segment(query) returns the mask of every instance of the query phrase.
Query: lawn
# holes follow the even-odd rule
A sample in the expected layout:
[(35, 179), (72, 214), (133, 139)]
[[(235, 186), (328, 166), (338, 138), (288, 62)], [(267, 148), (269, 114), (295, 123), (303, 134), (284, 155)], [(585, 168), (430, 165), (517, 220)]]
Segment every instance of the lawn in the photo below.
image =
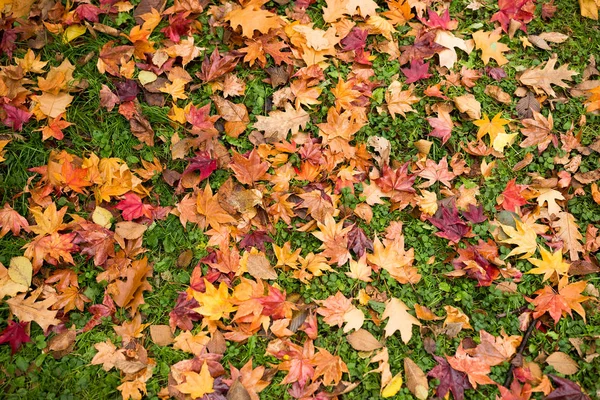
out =
[(598, 0), (456, 0), (452, 2), (408, 0), (221, 0), (76, 0), (2, 1), (0, 57), (0, 391), (6, 399), (369, 399), (581, 399), (600, 398), (600, 312), (599, 305), (600, 193), (600, 96)]

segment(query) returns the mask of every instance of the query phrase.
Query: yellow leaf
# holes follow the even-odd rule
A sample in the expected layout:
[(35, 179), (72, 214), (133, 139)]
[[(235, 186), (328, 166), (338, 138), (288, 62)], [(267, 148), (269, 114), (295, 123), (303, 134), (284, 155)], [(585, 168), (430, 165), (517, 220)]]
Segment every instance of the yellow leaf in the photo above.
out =
[(595, 20), (598, 20), (598, 6), (595, 1), (596, 0), (579, 0), (579, 4), (581, 9), (581, 16)]
[(501, 241), (502, 243), (518, 245), (508, 254), (508, 258), (513, 255), (523, 254), (522, 258), (527, 258), (532, 256), (535, 252), (537, 248), (536, 237), (537, 239), (537, 234), (532, 228), (520, 221), (515, 219), (515, 228), (505, 225), (500, 224), (505, 234), (510, 237)]
[(80, 36), (84, 34), (87, 30), (86, 26), (80, 25), (72, 25), (67, 28), (66, 29), (64, 33), (63, 40), (66, 43), (68, 43)]
[(174, 78), (172, 83), (167, 83), (162, 87), (158, 89), (164, 93), (170, 94), (174, 100), (181, 99), (186, 99), (189, 97), (185, 93), (185, 85), (189, 82), (184, 79), (180, 78)]
[(217, 290), (209, 281), (205, 280), (206, 289), (205, 293), (194, 292), (194, 297), (201, 306), (193, 310), (213, 321), (219, 320), (223, 317), (228, 317), (230, 312), (236, 311), (236, 307), (232, 305), (227, 285), (223, 282), (221, 282)]
[(203, 397), (206, 394), (212, 393), (215, 390), (213, 389), (214, 379), (210, 374), (208, 366), (205, 360), (202, 366), (200, 373), (198, 373), (191, 371), (183, 373), (186, 382), (175, 386), (179, 391), (185, 394), (189, 394), (194, 399)]
[(92, 221), (97, 224), (107, 229), (111, 227), (112, 223), (113, 216), (111, 212), (104, 208), (99, 206), (97, 206), (94, 211), (92, 215)]
[(157, 75), (150, 71), (140, 71), (138, 74), (138, 79), (140, 83), (144, 86), (157, 80)]
[(526, 274), (544, 274), (543, 281), (545, 281), (554, 275), (554, 274), (563, 275), (567, 274), (569, 270), (570, 264), (563, 261), (562, 252), (560, 249), (553, 253), (540, 246), (541, 260), (533, 258), (529, 258), (528, 261), (537, 267), (530, 270)]
[(398, 393), (403, 383), (403, 379), (401, 373), (398, 373), (398, 374), (394, 376), (388, 385), (383, 389), (382, 393), (382, 397), (387, 398), (394, 396)]
[(33, 267), (31, 261), (25, 257), (20, 256), (14, 257), (10, 260), (10, 265), (8, 271), (8, 275), (13, 282), (29, 287), (31, 285), (32, 277), (32, 273)]
[(497, 151), (501, 153), (502, 153), (505, 147), (513, 143), (518, 133), (506, 134), (508, 133), (501, 133), (496, 136), (492, 143), (492, 147)]
[(481, 30), (476, 32), (472, 35), (476, 48), (482, 51), (482, 55), (481, 57), (485, 65), (489, 64), (490, 59), (494, 59), (500, 67), (509, 62), (502, 53), (511, 50), (508, 46), (502, 43), (498, 42), (501, 36), (498, 30), (489, 32), (485, 32)]
[(501, 117), (501, 113), (496, 114), (491, 121), (488, 116), (484, 112), (484, 117), (481, 119), (472, 122), (479, 127), (477, 135), (477, 139), (479, 140), (488, 133), (491, 143), (493, 143), (498, 135), (505, 133), (504, 125), (508, 125), (509, 121)]

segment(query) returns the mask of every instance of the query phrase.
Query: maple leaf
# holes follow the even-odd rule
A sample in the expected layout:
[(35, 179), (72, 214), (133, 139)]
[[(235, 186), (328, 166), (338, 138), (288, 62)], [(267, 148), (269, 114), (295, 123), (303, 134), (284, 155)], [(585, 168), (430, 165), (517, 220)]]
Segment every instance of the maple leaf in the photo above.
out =
[(296, 109), (289, 103), (285, 103), (285, 111), (279, 111), (277, 110), (270, 112), (268, 117), (261, 116), (257, 116), (257, 121), (254, 125), (254, 128), (264, 132), (265, 134), (265, 140), (269, 143), (274, 143), (282, 141), (286, 139), (289, 132), (296, 135), (300, 128), (305, 128), (310, 119), (310, 117), (308, 113), (302, 109)]
[(467, 376), (470, 383), (475, 390), (477, 385), (494, 384), (495, 382), (487, 376), (491, 371), (490, 366), (477, 357), (472, 357), (467, 354), (461, 342), (456, 352), (455, 356), (450, 357), (446, 356), (448, 362), (452, 368), (457, 371), (464, 372)]
[(21, 109), (5, 103), (2, 107), (6, 114), (6, 116), (3, 120), (4, 125), (16, 131), (21, 131), (25, 123), (34, 115)]
[(543, 68), (539, 66), (525, 70), (518, 79), (523, 84), (532, 87), (536, 93), (540, 93), (544, 92), (551, 97), (557, 97), (551, 85), (555, 85), (563, 88), (567, 88), (568, 84), (562, 81), (566, 80), (570, 81), (574, 75), (579, 74), (576, 72), (568, 69), (568, 64), (565, 64), (555, 70), (554, 68), (558, 59), (554, 53)]
[(586, 280), (568, 284), (568, 276), (563, 276), (559, 282), (558, 294), (552, 287), (547, 286), (535, 292), (537, 296), (533, 299), (527, 298), (527, 300), (535, 306), (535, 310), (533, 314), (534, 318), (538, 318), (547, 312), (553, 319), (557, 323), (563, 315), (569, 314), (572, 317), (572, 310), (581, 315), (585, 322), (585, 312), (580, 303), (582, 303), (590, 298), (581, 294), (585, 289), (587, 284)]
[(500, 23), (504, 32), (508, 33), (511, 20), (517, 21), (521, 24), (519, 27), (523, 32), (527, 32), (526, 25), (534, 19), (535, 3), (533, 0), (498, 0), (499, 11), (492, 16), (491, 21), (496, 21)]
[(108, 258), (115, 256), (115, 250), (114, 245), (115, 241), (113, 232), (96, 224), (86, 223), (82, 223), (75, 232), (76, 236), (72, 243), (78, 245), (81, 253), (94, 258), (94, 265), (99, 266), (104, 265)]
[(515, 218), (515, 227), (500, 224), (504, 232), (509, 238), (500, 241), (502, 242), (500, 243), (513, 244), (517, 246), (509, 253), (507, 257), (514, 255), (523, 254), (522, 258), (529, 258), (534, 254), (537, 248), (536, 240), (537, 236), (536, 232), (529, 226)]
[(522, 191), (527, 188), (527, 185), (520, 185), (516, 184), (516, 177), (508, 182), (503, 192), (502, 193), (500, 203), (503, 209), (507, 211), (519, 213), (520, 206), (527, 204), (527, 201), (521, 194)]
[(116, 206), (116, 208), (122, 211), (122, 215), (124, 220), (131, 221), (144, 216), (151, 219), (152, 215), (153, 206), (146, 204), (142, 202), (140, 197), (136, 193), (129, 192), (124, 195), (125, 199), (120, 201)]
[(117, 362), (121, 361), (125, 361), (126, 357), (125, 357), (123, 349), (117, 349), (115, 345), (108, 338), (105, 342), (101, 342), (94, 344), (94, 348), (98, 351), (94, 356), (90, 363), (93, 365), (99, 365), (101, 364), (104, 371), (110, 371), (114, 367)]
[(47, 116), (51, 118), (58, 118), (60, 115), (65, 113), (67, 108), (71, 103), (74, 97), (67, 93), (63, 92), (56, 94), (46, 92), (41, 95), (35, 96), (35, 100), (38, 104), (40, 112)]
[(466, 374), (451, 367), (451, 366), (445, 358), (434, 355), (433, 356), (438, 365), (431, 370), (426, 376), (438, 379), (440, 383), (436, 389), (436, 395), (438, 398), (442, 398), (446, 397), (449, 391), (452, 393), (455, 400), (464, 400), (464, 389), (471, 389), (472, 387)]
[(448, 167), (447, 158), (443, 157), (437, 165), (434, 160), (428, 159), (426, 161), (426, 165), (424, 169), (418, 173), (419, 177), (429, 180), (418, 186), (424, 188), (432, 186), (436, 182), (440, 182), (446, 186), (450, 188), (451, 186), (451, 182), (455, 177), (454, 173), (449, 172)]
[(58, 310), (62, 309), (65, 314), (72, 310), (76, 308), (81, 311), (85, 310), (84, 309), (84, 303), (92, 301), (81, 293), (78, 287), (74, 286), (70, 286), (57, 295), (56, 301), (51, 308)]
[(182, 374), (186, 382), (173, 386), (182, 393), (188, 394), (193, 398), (203, 398), (204, 396), (213, 392), (214, 378), (210, 375), (208, 364), (206, 361), (202, 364), (199, 374), (193, 371), (187, 371)]
[(451, 132), (454, 125), (449, 112), (446, 108), (438, 107), (438, 118), (427, 118), (428, 124), (434, 129), (428, 134), (431, 136), (440, 138), (442, 140), (442, 144), (444, 144), (448, 141), (451, 136)]
[(133, 261), (129, 267), (125, 270), (124, 276), (125, 280), (118, 279), (114, 282), (108, 285), (107, 292), (111, 295), (118, 306), (130, 308), (133, 316), (140, 305), (145, 304), (143, 296), (145, 291), (152, 291), (152, 287), (146, 279), (152, 275), (152, 267), (148, 265), (148, 261), (145, 257), (141, 259)]
[(212, 321), (216, 321), (224, 317), (228, 318), (230, 313), (236, 310), (238, 308), (232, 304), (227, 285), (223, 282), (221, 282), (218, 289), (205, 279), (204, 281), (206, 290), (203, 294), (194, 290), (193, 294), (199, 305), (199, 307), (192, 309)]
[(72, 123), (63, 120), (64, 114), (60, 114), (57, 118), (52, 119), (50, 123), (45, 127), (39, 129), (42, 133), (42, 142), (52, 137), (58, 140), (62, 140), (64, 138), (64, 134), (62, 130), (72, 125)]
[(551, 374), (548, 375), (556, 387), (551, 393), (544, 398), (544, 400), (591, 400), (590, 396), (584, 393), (579, 385), (565, 378), (562, 378)]
[(512, 356), (516, 353), (518, 347), (522, 341), (522, 337), (514, 335), (508, 337), (502, 329), (501, 336), (495, 337), (484, 330), (480, 330), (480, 343), (475, 349), (475, 356), (484, 361), (487, 365), (492, 366), (499, 365), (506, 361), (510, 360)]
[(406, 344), (409, 342), (412, 337), (412, 325), (421, 326), (421, 323), (413, 316), (407, 312), (409, 309), (402, 301), (396, 298), (392, 298), (386, 303), (386, 307), (382, 316), (382, 319), (390, 318), (385, 328), (385, 338), (393, 335), (396, 331), (400, 331), (402, 341)]
[(472, 35), (476, 48), (482, 51), (482, 55), (481, 57), (485, 65), (489, 64), (490, 59), (493, 59), (501, 66), (509, 62), (502, 53), (511, 50), (508, 46), (502, 43), (498, 42), (501, 36), (499, 30), (488, 32), (486, 32), (479, 30)]
[(366, 262), (367, 255), (363, 254), (357, 262), (350, 258), (349, 264), (350, 272), (346, 272), (347, 276), (353, 279), (360, 280), (364, 282), (372, 282), (371, 276), (372, 270), (370, 266)]
[(520, 143), (520, 147), (524, 148), (527, 147), (537, 145), (538, 151), (541, 154), (555, 138), (552, 134), (553, 128), (553, 120), (552, 115), (550, 112), (547, 118), (538, 112), (533, 112), (533, 119), (526, 119), (522, 120), (523, 128), (521, 128), (521, 133), (527, 137)]
[[(366, 47), (366, 41), (368, 34), (367, 30), (360, 29), (355, 27), (340, 41), (343, 50), (348, 51), (363, 49)], [(338, 85), (343, 81), (340, 78)]]
[(200, 71), (196, 73), (196, 76), (204, 82), (210, 82), (232, 71), (236, 66), (240, 58), (231, 54), (226, 54), (222, 56), (219, 53), (218, 48), (216, 48), (211, 55), (203, 60)]
[(373, 241), (366, 236), (363, 229), (357, 225), (353, 225), (351, 230), (348, 233), (348, 248), (354, 251), (357, 256), (361, 257), (365, 254), (367, 250), (373, 251)]
[(0, 228), (2, 228), (0, 231), (0, 238), (5, 236), (10, 230), (14, 236), (19, 236), (22, 229), (29, 233), (30, 229), (28, 221), (16, 211), (15, 211), (7, 202), (1, 210), (0, 208)]
[(56, 317), (57, 311), (53, 311), (49, 309), (55, 302), (57, 298), (50, 296), (43, 300), (37, 301), (43, 290), (43, 285), (29, 295), (28, 299), (24, 297), (28, 294), (25, 293), (18, 295), (6, 301), (11, 312), (22, 322), (29, 322), (34, 321), (45, 331), (52, 325), (57, 325), (61, 323)]
[(556, 252), (552, 253), (543, 247), (540, 247), (541, 260), (533, 258), (529, 258), (528, 261), (537, 267), (532, 269), (527, 272), (529, 274), (544, 274), (543, 281), (545, 281), (554, 276), (559, 276), (567, 274), (569, 270), (570, 264), (563, 261), (562, 254), (562, 250), (557, 250)]
[(261, 180), (270, 166), (268, 162), (262, 162), (258, 152), (254, 149), (246, 157), (236, 152), (233, 153), (230, 167), (234, 172), (236, 177), (241, 184), (253, 185), (256, 181)]
[(432, 75), (428, 73), (429, 63), (424, 63), (422, 59), (413, 58), (410, 64), (410, 68), (401, 68), (401, 70), (407, 78), (405, 81), (406, 84), (414, 83), (422, 79), (426, 79), (432, 76)]
[(210, 176), (217, 168), (217, 160), (212, 158), (208, 152), (204, 151), (198, 151), (194, 157), (187, 160), (190, 162), (182, 174), (180, 180), (180, 185), (185, 188), (195, 187), (202, 181)]
[(430, 8), (428, 7), (427, 11), (429, 19), (419, 18), (421, 22), (430, 28), (434, 29), (438, 28), (444, 30), (451, 31), (456, 29), (458, 25), (458, 21), (450, 19), (449, 13), (449, 9), (446, 9), (443, 14), (440, 15)]
[(259, 400), (258, 394), (269, 385), (269, 381), (261, 379), (265, 372), (265, 366), (260, 366), (253, 369), (252, 365), (253, 361), (251, 357), (247, 363), (239, 370), (233, 366), (230, 367), (231, 379), (224, 381), (230, 385), (230, 387), (234, 387), (236, 381), (243, 386), (252, 400)]
[(79, 248), (73, 243), (76, 233), (65, 234), (53, 233), (47, 236), (39, 236), (24, 246), (25, 249), (24, 256), (32, 260), (34, 271), (37, 272), (45, 261), (53, 265), (57, 265), (61, 259), (65, 262), (71, 264), (75, 264), (71, 254)]
[(317, 348), (318, 352), (311, 358), (311, 363), (316, 367), (313, 378), (315, 379), (321, 376), (324, 385), (328, 386), (332, 385), (337, 385), (341, 379), (344, 372), (349, 374), (349, 370), (343, 360), (338, 356), (334, 356), (327, 350), (323, 348)]
[(193, 310), (199, 306), (199, 305), (196, 299), (188, 296), (186, 292), (180, 292), (175, 305), (169, 314), (169, 324), (173, 332), (177, 327), (183, 330), (189, 331), (193, 329), (193, 322), (198, 321), (203, 317)]
[(226, 14), (224, 18), (234, 29), (241, 27), (243, 36), (249, 38), (253, 38), (255, 30), (263, 34), (267, 34), (270, 29), (277, 29), (283, 25), (283, 20), (277, 15), (266, 10), (260, 9), (260, 5), (264, 2), (255, 1), (251, 1), (246, 7), (233, 10)]
[(398, 81), (393, 81), (390, 85), (385, 93), (385, 100), (389, 111), (393, 119), (395, 119), (395, 115), (399, 114), (405, 117), (407, 112), (417, 112), (412, 107), (412, 105), (418, 103), (420, 99), (413, 95), (413, 88), (412, 86), (402, 92), (402, 84)]
[(213, 195), (209, 184), (207, 183), (203, 192), (199, 193), (197, 199), (197, 213), (205, 217), (207, 223), (216, 230), (219, 230), (222, 224), (234, 223), (236, 220), (228, 213), (223, 209), (218, 200), (218, 195)]
[(351, 299), (346, 298), (339, 290), (335, 295), (330, 296), (324, 300), (316, 301), (320, 306), (317, 310), (317, 314), (324, 316), (324, 322), (331, 326), (336, 326), (341, 327), (345, 322), (346, 324), (343, 330), (346, 333), (353, 329), (360, 329), (364, 320), (364, 314), (352, 304)]
[(473, 124), (479, 127), (477, 135), (478, 140), (487, 134), (489, 135), (491, 144), (495, 141), (498, 136), (505, 133), (504, 125), (507, 125), (510, 121), (502, 118), (500, 113), (496, 114), (491, 121), (488, 116), (484, 112), (484, 118), (474, 121), (473, 120)]
[(439, 237), (445, 238), (455, 243), (459, 243), (460, 239), (470, 233), (471, 227), (460, 218), (456, 207), (453, 203), (451, 206), (442, 205), (437, 211), (433, 217), (429, 217), (428, 220), (436, 227), (440, 230), (434, 234)]
[(26, 333), (26, 329), (28, 325), (28, 322), (15, 322), (9, 319), (8, 325), (0, 334), (0, 344), (8, 343), (11, 348), (11, 354), (15, 354), (24, 343), (32, 342), (30, 336)]

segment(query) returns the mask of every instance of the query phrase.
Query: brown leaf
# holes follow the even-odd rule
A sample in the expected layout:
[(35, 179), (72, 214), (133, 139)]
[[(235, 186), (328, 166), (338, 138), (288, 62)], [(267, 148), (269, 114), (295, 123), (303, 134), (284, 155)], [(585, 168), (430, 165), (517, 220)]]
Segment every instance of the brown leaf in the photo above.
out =
[(540, 112), (541, 107), (539, 102), (533, 93), (529, 91), (526, 96), (525, 96), (518, 101), (516, 107), (519, 119), (529, 118), (533, 117), (534, 112)]
[(383, 347), (383, 345), (369, 332), (363, 329), (360, 329), (352, 333), (347, 336), (347, 340), (354, 349), (360, 351), (372, 351)]
[(493, 85), (487, 85), (484, 91), (485, 94), (493, 98), (499, 102), (505, 104), (510, 104), (512, 100), (511, 96), (507, 93), (503, 91), (500, 87)]
[(173, 336), (170, 327), (167, 325), (150, 325), (150, 333), (152, 340), (156, 345), (161, 346), (167, 346), (173, 343)]
[(252, 398), (249, 393), (247, 389), (241, 383), (238, 377), (231, 385), (227, 393), (227, 400), (251, 400)]
[(140, 238), (148, 228), (146, 225), (141, 224), (130, 221), (123, 221), (116, 224), (115, 229), (115, 233), (125, 239), (130, 240), (134, 240)]
[(248, 257), (247, 264), (246, 264), (248, 272), (251, 276), (257, 279), (263, 279), (268, 280), (273, 279), (277, 279), (277, 273), (271, 265), (269, 261), (264, 254), (250, 254)]
[(44, 350), (44, 352), (50, 352), (57, 359), (61, 358), (66, 355), (72, 352), (74, 347), (76, 336), (76, 332), (73, 325), (73, 327), (55, 336), (50, 339), (47, 346)]
[(555, 352), (546, 357), (546, 362), (551, 366), (558, 372), (565, 375), (570, 375), (574, 374), (578, 372), (579, 368), (577, 364), (570, 356), (565, 353), (561, 352)]
[(429, 387), (427, 378), (422, 369), (413, 361), (408, 357), (404, 359), (404, 368), (406, 379), (406, 384), (411, 393), (418, 399), (423, 400), (427, 399)]
[(551, 57), (543, 68), (537, 67), (528, 69), (520, 76), (519, 81), (523, 84), (529, 86), (539, 93), (545, 92), (548, 95), (552, 97), (556, 97), (556, 94), (550, 85), (566, 88), (570, 87), (564, 81), (570, 81), (574, 75), (579, 74), (576, 72), (568, 69), (568, 63), (554, 70), (554, 68), (558, 59), (555, 53)]
[(31, 293), (29, 297), (25, 299), (26, 293), (18, 295), (6, 301), (11, 312), (22, 322), (27, 322), (34, 321), (45, 331), (52, 325), (58, 325), (61, 321), (56, 318), (57, 311), (48, 309), (56, 302), (56, 297), (52, 296), (40, 301), (36, 301), (41, 294), (45, 286), (41, 286), (35, 291)]

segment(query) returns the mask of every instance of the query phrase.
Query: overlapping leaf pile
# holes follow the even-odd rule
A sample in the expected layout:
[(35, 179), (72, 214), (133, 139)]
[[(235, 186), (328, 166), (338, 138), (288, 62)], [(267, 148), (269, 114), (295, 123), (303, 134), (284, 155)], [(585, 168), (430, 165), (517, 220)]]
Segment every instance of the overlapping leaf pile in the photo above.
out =
[[(555, 32), (528, 34), (527, 25), (535, 18), (552, 19), (557, 8), (549, 1), (537, 9), (534, 1), (498, 1), (491, 22), (460, 30), (446, 3), (396, 0), (261, 1), (143, 0), (138, 4), (111, 1), (5, 2), (0, 49), (8, 61), (0, 70), (1, 119), (13, 131), (0, 145), (6, 151), (28, 125), (39, 127), (43, 140), (62, 141), (72, 124), (66, 118), (78, 99), (95, 97), (111, 118), (125, 118), (141, 148), (168, 148), (170, 155), (132, 168), (123, 160), (49, 149), (46, 165), (30, 165), (31, 178), (21, 194), (30, 207), (22, 216), (9, 202), (0, 211), (1, 236), (25, 238), (23, 253), (0, 266), (0, 296), (7, 305), (0, 343), (9, 343), (13, 353), (28, 341), (32, 322), (52, 337), (47, 349), (59, 358), (73, 350), (79, 336), (111, 320), (115, 338), (96, 343), (92, 364), (120, 371), (122, 398), (142, 398), (158, 364), (147, 348), (148, 340), (189, 353), (189, 358), (170, 366), (169, 379), (157, 396), (198, 399), (258, 399), (269, 385), (285, 385), (292, 399), (331, 398), (360, 389), (360, 377), (322, 336), (324, 332), (341, 332), (351, 347), (370, 363), (383, 397), (395, 396), (404, 385), (418, 399), (451, 395), (460, 400), (482, 385), (496, 386), (501, 399), (526, 399), (539, 392), (550, 398), (587, 398), (576, 383), (542, 371), (539, 364), (545, 361), (561, 374), (574, 374), (580, 366), (564, 351), (527, 360), (522, 352), (532, 330), (547, 331), (566, 318), (586, 318), (586, 309), (595, 313), (598, 291), (584, 276), (597, 272), (598, 227), (580, 225), (567, 206), (573, 197), (590, 196), (600, 205), (597, 181), (600, 170), (579, 169), (584, 158), (600, 150), (598, 140), (584, 146), (579, 130), (587, 123), (577, 114), (568, 130), (554, 126), (555, 105), (566, 100), (576, 72), (546, 53), (539, 66), (507, 69), (514, 36), (524, 45), (557, 52), (569, 36)], [(189, 286), (167, 310), (144, 309), (145, 298), (153, 289), (153, 255), (143, 242), (147, 229), (176, 216), (187, 230), (200, 229), (207, 237), (208, 251), (191, 270)], [(480, 287), (511, 294), (520, 293), (528, 304), (512, 313), (514, 325), (494, 335), (482, 329), (476, 335), (469, 316), (447, 301), (419, 305), (387, 285), (419, 289), (432, 264), (449, 284), (472, 279)], [(75, 44), (102, 37), (101, 45), (83, 63), (94, 60), (104, 84), (94, 93), (68, 57), (53, 66), (38, 51), (50, 40)], [(497, 191), (485, 189), (509, 150), (526, 148), (512, 169), (519, 172), (547, 151), (558, 149), (552, 170), (519, 175)], [(403, 222), (395, 217), (380, 222), (381, 213), (423, 223), (447, 248), (439, 256), (417, 263), (414, 248), (407, 245)], [(221, 361), (231, 345), (257, 337), (264, 342), (270, 363), (257, 365), (252, 358), (238, 367)], [(305, 285), (338, 274), (353, 283), (318, 299), (286, 291), (282, 278)], [(388, 115), (395, 121), (424, 111), (427, 123), (414, 141), (404, 130), (380, 132), (372, 124), (373, 118)], [(582, 95), (588, 113), (600, 109), (598, 72), (592, 62), (570, 95)], [(75, 259), (95, 265), (95, 279), (106, 287), (102, 302), (93, 305), (80, 286)], [(244, 99), (254, 71), (264, 70), (270, 95), (267, 104), (247, 104)], [(169, 130), (156, 133), (147, 109), (168, 107)], [(168, 205), (152, 191), (157, 179), (167, 181), (177, 199)], [(463, 338), (453, 355), (436, 351), (435, 337)], [(397, 336), (407, 348), (403, 362), (391, 358), (385, 340)], [(306, 250), (299, 241), (282, 239), (281, 229), (321, 243), (317, 250)], [(409, 356), (416, 341), (430, 353), (429, 364)], [(385, 77), (373, 66), (377, 59), (397, 66), (395, 75)], [(199, 36), (218, 31), (222, 42), (209, 49)], [(69, 319), (73, 310), (87, 313), (87, 323), (77, 328)], [(525, 274), (542, 275), (537, 287), (519, 285)], [(594, 1), (582, 1), (582, 15), (594, 17)], [(115, 28), (126, 14), (136, 23), (124, 30)], [(151, 323), (163, 316), (155, 313), (169, 311), (169, 326)], [(504, 383), (489, 374), (500, 365), (507, 378)], [(195, 104), (194, 92), (209, 93), (210, 100)], [(483, 98), (498, 105), (493, 113), (482, 109)], [(508, 80), (519, 88), (508, 94), (500, 85)], [(482, 61), (485, 68), (473, 68), (458, 60)], [(483, 5), (473, 0), (466, 8), (477, 11)], [(483, 194), (494, 203), (484, 209)], [(175, 160), (184, 160), (183, 168), (173, 167)]]

